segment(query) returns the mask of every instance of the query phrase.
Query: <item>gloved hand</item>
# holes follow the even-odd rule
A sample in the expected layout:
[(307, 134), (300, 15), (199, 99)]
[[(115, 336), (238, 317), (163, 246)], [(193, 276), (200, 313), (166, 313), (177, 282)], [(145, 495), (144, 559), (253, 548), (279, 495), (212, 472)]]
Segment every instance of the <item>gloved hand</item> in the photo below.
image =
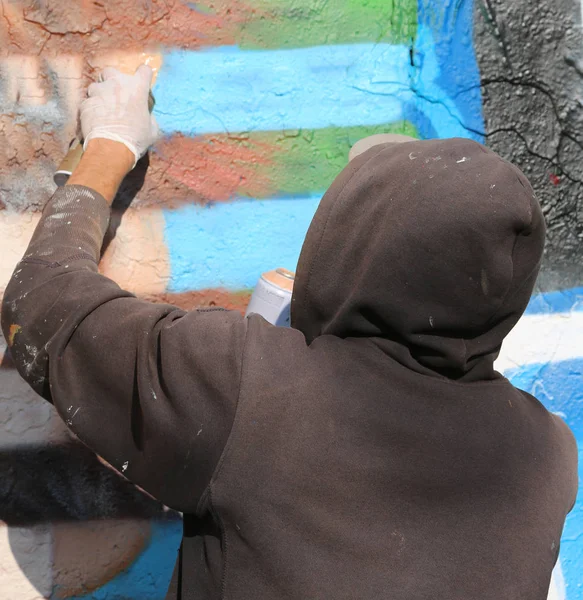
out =
[(153, 72), (149, 66), (141, 65), (133, 75), (124, 74), (111, 66), (103, 70), (99, 82), (91, 84), (88, 90), (88, 97), (82, 104), (80, 110), (81, 125), (84, 138), (84, 150), (90, 140), (96, 138), (104, 138), (120, 142), (130, 149), (135, 157), (134, 166), (156, 139), (159, 131), (155, 119), (149, 112), (148, 101)]

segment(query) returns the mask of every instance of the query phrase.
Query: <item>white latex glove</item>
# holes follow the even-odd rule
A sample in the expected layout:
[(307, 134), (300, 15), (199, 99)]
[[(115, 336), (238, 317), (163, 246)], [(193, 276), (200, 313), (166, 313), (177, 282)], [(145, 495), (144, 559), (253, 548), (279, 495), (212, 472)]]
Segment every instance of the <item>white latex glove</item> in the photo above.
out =
[(84, 138), (84, 150), (90, 140), (96, 138), (103, 138), (121, 142), (132, 151), (135, 157), (134, 166), (158, 137), (159, 130), (154, 117), (150, 113), (148, 107), (149, 91), (152, 83), (153, 71), (148, 65), (140, 65), (133, 76), (125, 74), (112, 67), (106, 68), (101, 74), (99, 83), (92, 83), (88, 89), (88, 98), (81, 104), (80, 113), (81, 125)]

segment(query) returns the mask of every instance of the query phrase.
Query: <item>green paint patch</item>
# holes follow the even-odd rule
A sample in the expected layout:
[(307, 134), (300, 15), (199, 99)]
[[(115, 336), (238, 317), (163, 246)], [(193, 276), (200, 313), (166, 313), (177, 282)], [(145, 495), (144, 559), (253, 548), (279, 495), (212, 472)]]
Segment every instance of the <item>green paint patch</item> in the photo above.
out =
[(419, 138), (418, 130), (409, 122), (404, 121), (395, 123), (375, 126), (333, 127), (324, 129), (288, 131), (279, 133), (267, 132), (250, 134), (247, 140), (237, 143), (254, 147), (271, 148), (271, 160), (266, 164), (256, 164), (256, 174), (259, 179), (268, 181), (268, 187), (265, 191), (266, 196), (279, 195), (297, 195), (325, 191), (340, 172), (348, 163), (348, 155), (351, 147), (362, 138), (381, 133), (396, 133)]
[(378, 133), (396, 133), (418, 138), (419, 134), (414, 126), (408, 120), (395, 123), (371, 126), (335, 127), (305, 130), (263, 131), (232, 134), (207, 135), (198, 137), (175, 136), (158, 146), (156, 156), (162, 157), (165, 164), (164, 173), (187, 187), (198, 197), (211, 202), (229, 201), (239, 197), (262, 199), (285, 196), (299, 196), (324, 192), (348, 162), (349, 151), (358, 140)]
[(401, 44), (411, 44), (415, 38), (417, 29), (417, 0), (250, 0), (249, 12), (241, 22), (238, 35), (239, 45), (244, 48), (293, 48), (320, 45), (342, 44), (366, 42)]
[(392, 124), (376, 126), (357, 126), (345, 128), (331, 128), (299, 132), (292, 136), (288, 134), (277, 142), (277, 152), (274, 157), (276, 164), (270, 174), (270, 179), (277, 184), (278, 193), (300, 194), (311, 191), (325, 191), (348, 162), (348, 155), (351, 147), (360, 139), (379, 133), (397, 133), (418, 138), (418, 133), (413, 125), (405, 121)]

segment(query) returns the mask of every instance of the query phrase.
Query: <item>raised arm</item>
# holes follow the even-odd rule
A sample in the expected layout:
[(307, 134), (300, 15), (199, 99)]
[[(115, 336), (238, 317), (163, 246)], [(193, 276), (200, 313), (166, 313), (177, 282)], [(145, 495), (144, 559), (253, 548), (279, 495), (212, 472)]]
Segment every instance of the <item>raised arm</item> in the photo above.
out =
[[(67, 186), (59, 189), (48, 203), (24, 258), (17, 266), (5, 294), (2, 306), (2, 328), (19, 372), (36, 391), (54, 404), (62, 418), (80, 439), (134, 482), (172, 508), (194, 513), (216, 465), (229, 435), (237, 403), (246, 324), (238, 312), (185, 312), (169, 305), (157, 305), (140, 300), (97, 272), (100, 251), (109, 220), (109, 206), (122, 180), (155, 136), (147, 108), (148, 79), (138, 73), (141, 81), (114, 80), (114, 72), (109, 79), (99, 85), (107, 85), (111, 93), (96, 87), (82, 110), (94, 112), (89, 127), (85, 113), (86, 154)], [(123, 130), (115, 127), (114, 113), (121, 117), (129, 108), (142, 118), (143, 131), (126, 145)], [(125, 98), (123, 106), (115, 106), (113, 98)]]

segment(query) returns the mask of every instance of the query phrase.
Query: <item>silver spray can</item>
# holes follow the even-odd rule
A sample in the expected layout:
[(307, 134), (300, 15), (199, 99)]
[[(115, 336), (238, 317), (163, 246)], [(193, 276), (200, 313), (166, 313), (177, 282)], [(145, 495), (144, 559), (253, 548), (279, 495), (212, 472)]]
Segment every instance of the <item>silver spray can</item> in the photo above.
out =
[(259, 314), (270, 323), (277, 326), (290, 327), (290, 309), (295, 273), (282, 268), (279, 268), (262, 274), (253, 293), (246, 312), (246, 316), (253, 314)]

